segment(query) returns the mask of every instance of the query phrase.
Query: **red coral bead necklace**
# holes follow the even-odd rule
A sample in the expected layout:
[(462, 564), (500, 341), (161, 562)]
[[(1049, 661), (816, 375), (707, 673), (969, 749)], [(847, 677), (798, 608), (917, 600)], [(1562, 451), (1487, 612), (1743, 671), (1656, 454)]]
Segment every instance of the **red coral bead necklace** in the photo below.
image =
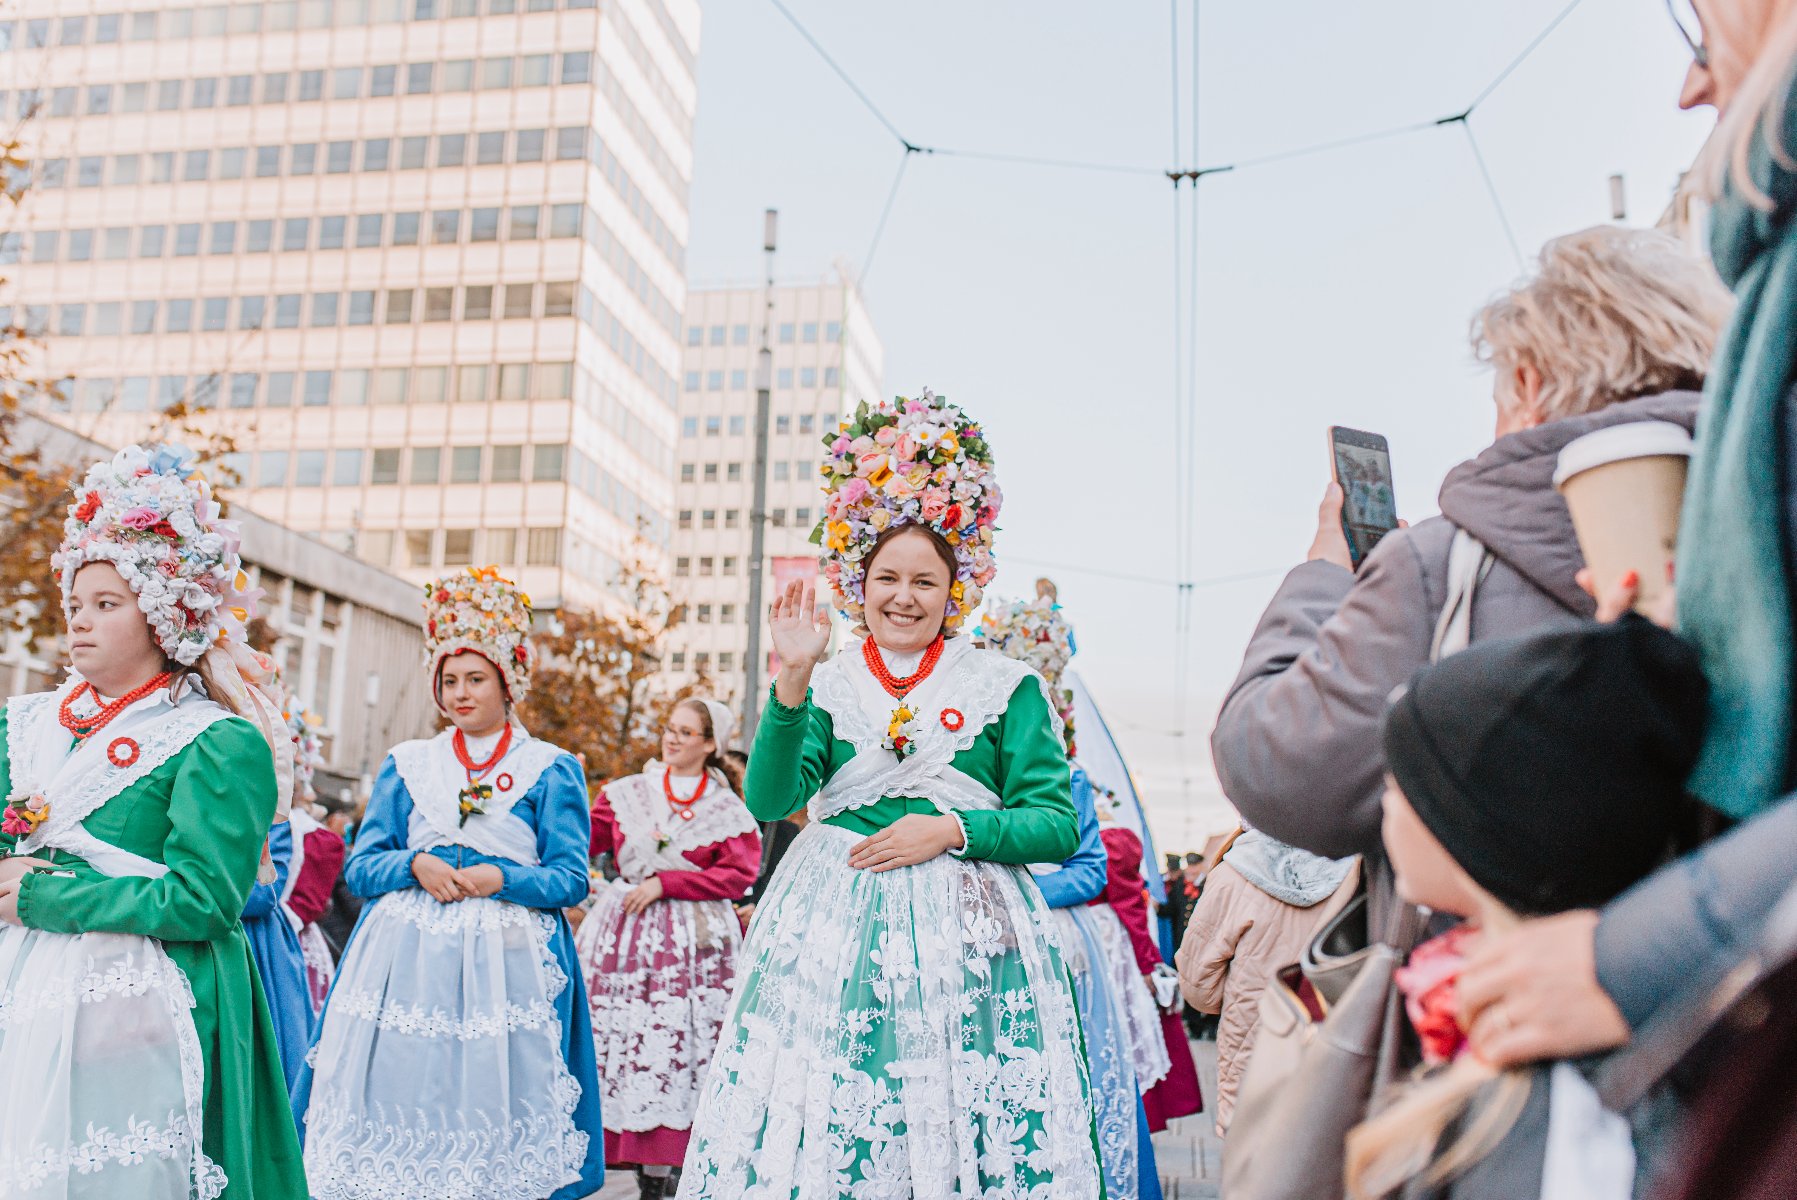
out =
[(699, 779), (699, 783), (690, 797), (682, 798), (674, 792), (672, 771), (664, 771), (663, 780), (664, 794), (671, 811), (678, 813), (682, 820), (692, 820), (694, 816), (693, 808), (706, 792), (710, 781), (709, 775), (702, 770)]
[(888, 694), (897, 699), (901, 699), (930, 676), (943, 654), (945, 642), (944, 635), (939, 633), (924, 652), (917, 669), (910, 675), (902, 677), (894, 676), (887, 666), (880, 650), (871, 636), (863, 642), (863, 656), (867, 667)]
[[(64, 698), (59, 708), (59, 721), (77, 740), (84, 741), (103, 728), (126, 708), (169, 684), (172, 674), (164, 671), (114, 701), (102, 703), (98, 693), (89, 682), (84, 681)], [(73, 711), (74, 705), (84, 694), (91, 694), (99, 710), (91, 716), (79, 717)]]
[(513, 734), (512, 727), (508, 721), (491, 756), (478, 763), (474, 761), (467, 747), (464, 731), (458, 727), (452, 739), (453, 748), (457, 759), (467, 773), (470, 783), (477, 780), (495, 767), (504, 757), (509, 749)]

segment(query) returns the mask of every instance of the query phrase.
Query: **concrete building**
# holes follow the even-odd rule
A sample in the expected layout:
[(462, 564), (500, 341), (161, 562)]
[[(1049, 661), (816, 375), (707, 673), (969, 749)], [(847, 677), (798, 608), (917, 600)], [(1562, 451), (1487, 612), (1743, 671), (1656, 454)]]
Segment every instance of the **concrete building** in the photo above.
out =
[[(421, 590), (415, 585), (271, 521), (237, 504), (228, 515), (241, 524), (245, 571), (265, 592), (260, 613), (277, 639), (272, 652), (291, 690), (309, 710), (322, 718), (321, 735), (328, 773), (316, 782), (321, 792), (341, 791), (377, 770), (385, 753), (401, 740), (432, 735), (440, 723), (425, 683)], [(0, 683), (8, 695), (52, 689), (61, 677), (61, 648), (32, 647), (13, 634), (0, 637)], [(46, 459), (79, 469), (114, 452), (49, 420), (28, 415), (22, 419), (21, 441), (42, 451)]]
[(542, 607), (603, 604), (606, 586), (640, 530), (661, 552), (671, 513), (699, 4), (685, 0), (270, 0), (201, 6), (140, 0), (18, 0), (0, 21), (0, 105), (22, 124), (34, 180), (21, 208), (23, 224), (0, 243), (9, 314), (44, 336), (46, 372), (73, 378), (63, 419), (109, 445), (141, 437), (154, 411), (184, 397), (238, 437), (241, 500), (273, 520), (416, 580), (465, 564), (494, 562), (518, 577)]
[[(689, 293), (680, 403), (679, 469), (672, 551), (675, 596), (687, 605), (687, 620), (670, 634), (664, 669), (675, 681), (706, 673), (722, 694), (740, 698), (744, 681), (747, 612), (757, 359), (767, 312), (767, 289), (748, 287), (693, 288)], [(870, 317), (852, 283), (836, 279), (819, 283), (776, 285), (768, 331), (773, 363), (769, 430), (765, 600), (786, 577), (814, 577), (818, 548), (809, 542), (822, 498), (817, 475), (822, 438), (859, 400), (876, 401), (882, 396), (883, 350)]]

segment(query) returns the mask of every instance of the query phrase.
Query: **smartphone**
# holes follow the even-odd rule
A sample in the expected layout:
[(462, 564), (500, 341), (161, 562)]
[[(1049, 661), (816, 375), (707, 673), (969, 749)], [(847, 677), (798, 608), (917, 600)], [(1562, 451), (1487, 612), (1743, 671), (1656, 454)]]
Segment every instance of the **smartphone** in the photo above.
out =
[(1331, 426), (1328, 431), (1333, 477), (1344, 493), (1342, 524), (1356, 570), (1383, 536), (1396, 527), (1398, 522), (1387, 439), (1381, 435), (1340, 426)]

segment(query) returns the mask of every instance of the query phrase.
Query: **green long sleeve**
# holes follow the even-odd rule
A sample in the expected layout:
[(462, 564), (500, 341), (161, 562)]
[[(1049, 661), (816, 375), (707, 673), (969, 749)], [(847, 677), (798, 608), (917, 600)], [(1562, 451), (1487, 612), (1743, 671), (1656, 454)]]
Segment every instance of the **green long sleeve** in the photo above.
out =
[[(23, 879), (18, 900), (23, 925), (57, 933), (114, 932), (142, 935), (173, 942), (215, 941), (235, 929), (259, 864), (262, 845), (274, 813), (276, 788), (272, 756), (260, 734), (248, 721), (234, 718), (212, 724), (183, 752), (133, 788), (151, 787), (164, 769), (176, 772), (166, 813), (147, 810), (128, 819), (158, 823), (159, 829), (133, 828), (131, 838), (106, 840), (161, 843), (158, 857), (169, 869), (161, 878), (108, 877), (82, 863), (73, 877), (33, 873)], [(103, 813), (130, 791), (101, 807)]]
[[(781, 705), (770, 686), (768, 703), (757, 728), (744, 784), (744, 802), (758, 821), (775, 821), (787, 817), (805, 805), (832, 772), (835, 744), (831, 715), (811, 702), (809, 689), (802, 707)], [(854, 748), (844, 743), (842, 749), (852, 758)]]
[(988, 785), (1002, 798), (1002, 810), (959, 811), (968, 838), (962, 856), (1012, 864), (1065, 861), (1078, 847), (1078, 817), (1071, 793), (1071, 779), (1064, 745), (1054, 732), (1043, 691), (1033, 678), (1024, 678), (1012, 693), (1004, 716), (994, 725), (997, 733), (997, 778)]

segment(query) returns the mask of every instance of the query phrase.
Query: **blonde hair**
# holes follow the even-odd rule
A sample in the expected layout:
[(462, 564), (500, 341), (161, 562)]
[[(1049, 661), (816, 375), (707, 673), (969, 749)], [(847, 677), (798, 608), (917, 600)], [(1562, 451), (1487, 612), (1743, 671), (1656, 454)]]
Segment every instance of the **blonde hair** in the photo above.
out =
[[(1491, 1153), (1511, 1129), (1526, 1103), (1531, 1084), (1526, 1072), (1513, 1070), (1500, 1073), (1469, 1053), (1406, 1086), (1388, 1106), (1350, 1132), (1346, 1142), (1345, 1179), (1350, 1200), (1379, 1200), (1420, 1175), (1431, 1188), (1454, 1178)], [(1481, 1091), (1494, 1084), (1464, 1129), (1445, 1150), (1439, 1146), (1449, 1126), (1466, 1114)]]
[[(1750, 177), (1750, 151), (1757, 130), (1776, 163), (1797, 170), (1790, 148), (1783, 145), (1780, 136), (1785, 118), (1790, 79), (1797, 64), (1797, 0), (1773, 0), (1773, 13), (1764, 32), (1735, 29), (1739, 41), (1757, 42), (1759, 51), (1694, 164), (1691, 185), (1699, 195), (1712, 200), (1721, 193), (1725, 179), (1731, 179), (1751, 205), (1770, 211), (1773, 201)], [(1712, 12), (1704, 15), (1720, 23), (1723, 15)]]
[(1615, 402), (1680, 387), (1698, 389), (1733, 300), (1708, 263), (1670, 235), (1654, 230), (1600, 225), (1551, 240), (1542, 248), (1535, 273), (1486, 305), (1471, 321), (1470, 335), (1475, 358), (1503, 374), (1528, 364), (1541, 374), (1540, 403), (1549, 421), (1593, 411)]

